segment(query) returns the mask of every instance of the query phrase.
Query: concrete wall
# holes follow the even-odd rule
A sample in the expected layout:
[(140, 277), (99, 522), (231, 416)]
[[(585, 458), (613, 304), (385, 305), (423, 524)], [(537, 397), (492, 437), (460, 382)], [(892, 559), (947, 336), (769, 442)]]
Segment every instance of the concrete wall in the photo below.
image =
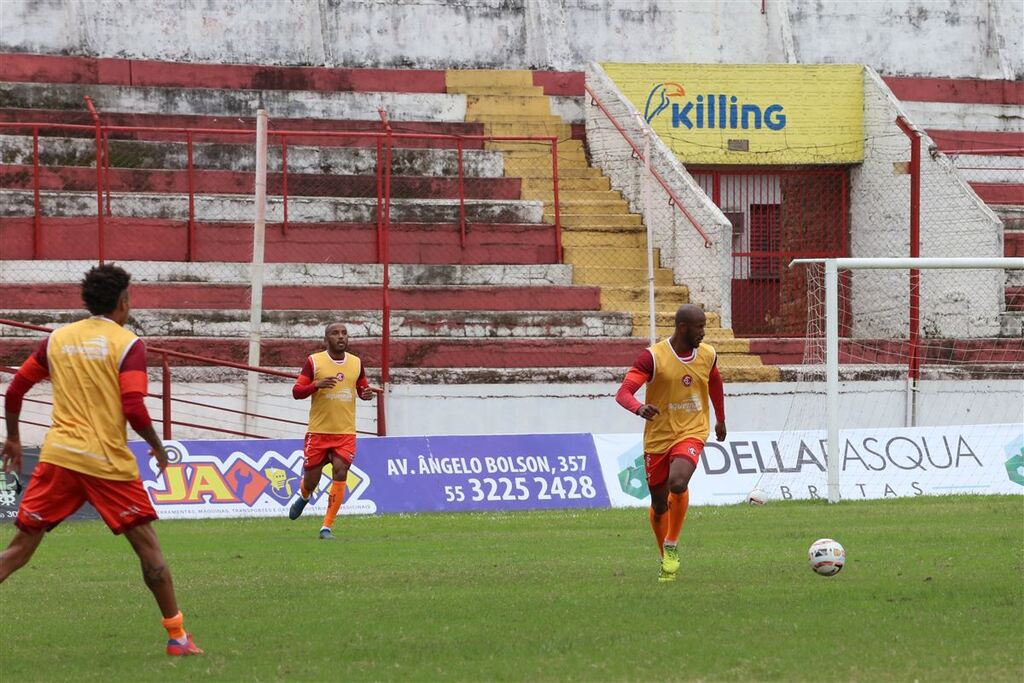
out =
[[(865, 69), (865, 162), (853, 168), (851, 178), (851, 257), (909, 256), (910, 212), (910, 177), (901, 165), (910, 160), (910, 142), (895, 123), (897, 116), (907, 116), (901, 105), (873, 69)], [(920, 256), (943, 257), (998, 257), (1003, 255), (1002, 225), (997, 216), (980, 200), (946, 156), (935, 151), (931, 140), (926, 134), (922, 141), (921, 220)], [(999, 315), (1003, 307), (1003, 271), (922, 271), (922, 332), (928, 336), (957, 338), (996, 336), (999, 332)], [(853, 336), (905, 337), (909, 328), (909, 292), (907, 271), (854, 271), (852, 278)]]
[[(388, 400), (389, 435), (544, 433), (571, 432), (623, 433), (643, 431), (642, 421), (616, 404), (613, 398), (620, 382), (610, 381), (566, 384), (460, 384), (395, 384)], [(727, 422), (732, 431), (824, 429), (824, 390), (822, 382), (778, 383), (734, 383), (726, 385)], [(939, 380), (922, 382), (918, 400), (919, 425), (1011, 423), (1019, 419), (1022, 385), (1019, 380)], [(906, 385), (901, 379), (869, 382), (849, 382), (843, 384), (840, 407), (843, 428), (903, 426)], [(266, 421), (250, 425), (251, 433), (280, 438), (302, 438), (309, 404), (291, 399), (291, 383), (261, 384), (258, 412), (294, 422), (290, 424)], [(245, 392), (242, 383), (174, 383), (173, 396), (241, 411)], [(174, 420), (204, 424), (216, 424), (225, 429), (243, 430), (240, 416), (176, 402)], [(370, 432), (375, 429), (375, 402), (359, 403), (356, 428)], [(26, 402), (22, 415), (23, 421), (49, 424), (49, 406)], [(179, 427), (174, 430), (174, 438), (233, 438), (221, 433)], [(24, 446), (39, 445), (45, 429), (23, 423), (22, 438)], [(34, 388), (29, 397), (49, 402), (50, 383), (43, 383)], [(154, 418), (161, 417), (159, 401), (150, 398), (149, 409)], [(154, 391), (160, 387), (155, 374), (150, 381)], [(6, 382), (0, 382), (0, 391), (6, 390)]]
[[(643, 215), (645, 224), (652, 227), (655, 247), (661, 249), (661, 266), (673, 269), (675, 282), (689, 287), (691, 300), (721, 314), (723, 327), (731, 327), (731, 224), (703, 191), (674, 154), (635, 113), (635, 109), (598, 64), (591, 64), (587, 70), (587, 83), (609, 114), (596, 105), (586, 106), (587, 141), (592, 163), (610, 178), (613, 188), (620, 191), (630, 203), (632, 210)], [(634, 154), (630, 144), (614, 125), (613, 118), (643, 153), (646, 133), (650, 135), (651, 166), (660, 173), (694, 221), (670, 201), (671, 197)], [(707, 248), (694, 223), (706, 233), (713, 244)]]
[(749, 63), (866, 63), (891, 74), (1010, 79), (1024, 77), (1024, 9), (1018, 0), (816, 0), (765, 0), (764, 7), (756, 0), (632, 0), (460, 0), (456, 2), (414, 2), (370, 0), (273, 0), (254, 4), (247, 0), (6, 0), (0, 4), (0, 50), (201, 62), (346, 66), (481, 67), (582, 69), (589, 61)]

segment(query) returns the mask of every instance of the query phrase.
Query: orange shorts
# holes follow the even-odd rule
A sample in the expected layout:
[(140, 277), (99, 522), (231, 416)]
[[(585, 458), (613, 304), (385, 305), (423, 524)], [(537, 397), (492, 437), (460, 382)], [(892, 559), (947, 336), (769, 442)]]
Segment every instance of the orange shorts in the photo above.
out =
[(308, 471), (322, 466), (329, 462), (329, 455), (333, 453), (351, 465), (355, 457), (356, 439), (355, 434), (334, 434), (306, 433), (304, 445), (304, 470)]
[(658, 486), (665, 482), (669, 475), (670, 461), (674, 458), (686, 458), (696, 465), (704, 448), (704, 441), (697, 438), (687, 438), (673, 445), (667, 452), (659, 454), (645, 453), (644, 458), (648, 487)]
[(42, 462), (37, 464), (19, 507), (15, 525), (24, 532), (34, 534), (52, 530), (62, 521), (73, 514), (87, 501), (91, 504), (114, 534), (120, 534), (136, 526), (159, 519), (140, 480), (110, 480), (88, 475), (49, 463)]

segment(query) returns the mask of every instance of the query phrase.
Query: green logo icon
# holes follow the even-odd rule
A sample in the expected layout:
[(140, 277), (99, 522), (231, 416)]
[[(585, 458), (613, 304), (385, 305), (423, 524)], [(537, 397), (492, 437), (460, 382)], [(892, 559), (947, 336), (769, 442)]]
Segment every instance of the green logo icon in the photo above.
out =
[(643, 454), (642, 453), (637, 457), (618, 473), (618, 478), (622, 491), (627, 494), (638, 499), (644, 499), (649, 495), (649, 491), (646, 480), (646, 474)]
[(1009, 479), (1019, 485), (1024, 486), (1024, 447), (1017, 453), (1006, 460), (1005, 465)]

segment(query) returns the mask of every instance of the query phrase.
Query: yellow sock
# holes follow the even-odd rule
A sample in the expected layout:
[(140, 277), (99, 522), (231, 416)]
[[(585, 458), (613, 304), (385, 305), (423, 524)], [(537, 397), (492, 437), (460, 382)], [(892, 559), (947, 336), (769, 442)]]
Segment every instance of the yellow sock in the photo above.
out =
[(176, 615), (162, 620), (162, 624), (167, 631), (169, 638), (178, 640), (185, 637), (186, 633), (183, 627), (183, 615), (180, 610)]
[(332, 527), (339, 509), (344, 501), (346, 490), (346, 482), (334, 480), (329, 491), (328, 504), (328, 508), (324, 520), (323, 526), (328, 528)]
[(689, 500), (689, 493), (688, 489), (680, 494), (670, 493), (669, 497), (670, 505), (668, 516), (668, 531), (665, 537), (665, 542), (671, 545), (677, 543), (681, 530), (683, 526), (688, 508)]

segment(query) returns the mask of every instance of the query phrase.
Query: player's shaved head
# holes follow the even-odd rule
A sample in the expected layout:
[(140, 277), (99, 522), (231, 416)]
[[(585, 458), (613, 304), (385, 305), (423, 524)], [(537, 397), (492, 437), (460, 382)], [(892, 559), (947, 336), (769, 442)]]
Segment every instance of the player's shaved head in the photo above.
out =
[(339, 322), (332, 322), (326, 326), (325, 331), (325, 337), (330, 334), (332, 328), (339, 326), (345, 329), (345, 323)]
[(689, 325), (702, 323), (706, 318), (705, 314), (701, 307), (693, 304), (683, 304), (677, 310), (675, 316), (675, 325), (685, 324)]

